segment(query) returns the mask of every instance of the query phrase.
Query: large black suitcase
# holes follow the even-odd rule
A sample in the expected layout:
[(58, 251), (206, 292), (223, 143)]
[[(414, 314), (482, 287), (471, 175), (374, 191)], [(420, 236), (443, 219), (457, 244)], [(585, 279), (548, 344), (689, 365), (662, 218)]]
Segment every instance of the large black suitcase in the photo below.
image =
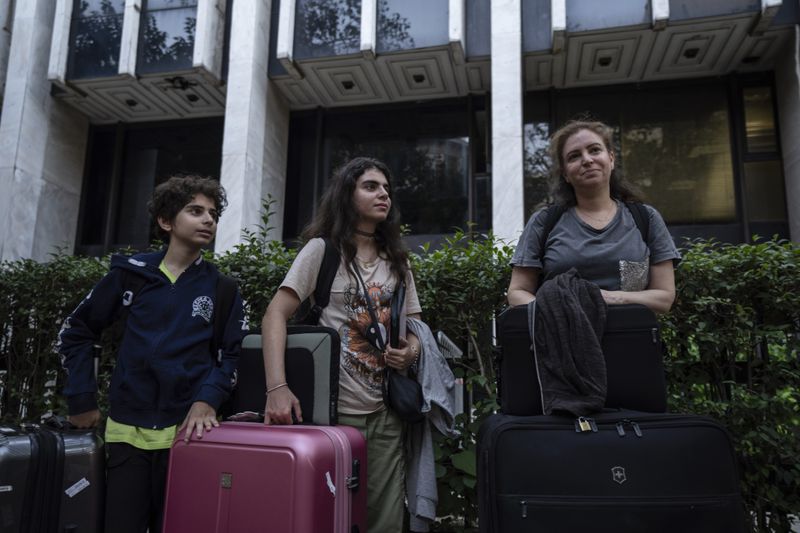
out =
[[(634, 409), (639, 411), (662, 412), (666, 411), (666, 389), (663, 362), (663, 348), (659, 333), (659, 325), (655, 314), (642, 304), (609, 305), (604, 336), (601, 341), (607, 372), (607, 392), (606, 407)], [(499, 372), (498, 381), (501, 411), (507, 414), (520, 415), (533, 415), (542, 414), (541, 395), (535, 362), (531, 350), (531, 339), (529, 333), (527, 306), (516, 306), (506, 310), (498, 316)]]
[(71, 429), (59, 430), (43, 426), (30, 424), (22, 427), (0, 427), (0, 533), (36, 533), (69, 532), (92, 533), (102, 531), (105, 484), (105, 455), (103, 441), (94, 431)]
[[(287, 340), (285, 356), (285, 369), (287, 383), (300, 403), (304, 422), (320, 425), (335, 425), (337, 420), (340, 350), (340, 338), (335, 330), (321, 326), (311, 326), (289, 325), (287, 329)], [(238, 369), (238, 379), (230, 400), (223, 410), (223, 416), (228, 417), (248, 413), (262, 415), (265, 406), (266, 380), (260, 333), (252, 332), (244, 337), (241, 348)]]
[(490, 416), (480, 428), (478, 440), (478, 472), (479, 524), (481, 533), (519, 532), (668, 533), (737, 533), (746, 530), (735, 459), (727, 431), (708, 417), (619, 411), (582, 419), (554, 416), (519, 417), (500, 414)]

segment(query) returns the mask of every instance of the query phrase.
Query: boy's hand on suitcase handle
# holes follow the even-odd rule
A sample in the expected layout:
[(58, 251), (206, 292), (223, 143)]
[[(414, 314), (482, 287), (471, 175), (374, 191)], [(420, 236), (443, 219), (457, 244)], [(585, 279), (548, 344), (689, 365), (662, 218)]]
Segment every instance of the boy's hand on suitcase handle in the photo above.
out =
[(185, 419), (178, 430), (178, 434), (185, 429), (184, 442), (189, 442), (192, 432), (196, 430), (196, 438), (201, 439), (204, 431), (210, 431), (212, 427), (220, 427), (216, 417), (216, 412), (214, 408), (206, 402), (196, 401), (192, 405)]
[(282, 386), (267, 394), (264, 418), (264, 425), (289, 425), (293, 424), (293, 414), (297, 423), (302, 423), (302, 413), (299, 401), (291, 391), (288, 386)]
[(100, 423), (102, 416), (98, 408), (93, 410), (75, 415), (71, 415), (67, 417), (68, 422), (72, 424), (75, 428), (83, 429), (96, 427)]

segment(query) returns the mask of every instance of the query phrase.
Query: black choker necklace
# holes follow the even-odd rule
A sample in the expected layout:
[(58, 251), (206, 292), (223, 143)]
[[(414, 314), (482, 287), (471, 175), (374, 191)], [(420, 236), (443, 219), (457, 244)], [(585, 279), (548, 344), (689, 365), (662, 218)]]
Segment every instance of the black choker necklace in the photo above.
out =
[(370, 238), (374, 238), (376, 237), (376, 233), (374, 232), (370, 233), (356, 228), (353, 232), (359, 235)]

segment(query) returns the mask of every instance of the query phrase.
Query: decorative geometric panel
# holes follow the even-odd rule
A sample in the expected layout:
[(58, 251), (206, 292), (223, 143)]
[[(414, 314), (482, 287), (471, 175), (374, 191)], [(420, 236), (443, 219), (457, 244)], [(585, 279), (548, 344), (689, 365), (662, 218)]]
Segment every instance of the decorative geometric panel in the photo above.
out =
[(436, 97), (458, 96), (459, 94), (453, 71), (453, 67), (448, 49), (442, 50), (426, 50), (421, 52), (379, 56), (377, 60), (377, 64), (386, 86), (394, 98), (401, 100)]
[(387, 93), (373, 65), (363, 59), (355, 60), (318, 63), (303, 65), (307, 80), (317, 88), (319, 94), (323, 94), (332, 105), (352, 105), (356, 103), (362, 103), (377, 102), (385, 99)]
[(623, 32), (608, 33), (578, 34), (574, 36), (568, 36), (565, 81), (565, 86), (576, 86), (639, 81), (641, 77), (654, 36), (650, 29)]

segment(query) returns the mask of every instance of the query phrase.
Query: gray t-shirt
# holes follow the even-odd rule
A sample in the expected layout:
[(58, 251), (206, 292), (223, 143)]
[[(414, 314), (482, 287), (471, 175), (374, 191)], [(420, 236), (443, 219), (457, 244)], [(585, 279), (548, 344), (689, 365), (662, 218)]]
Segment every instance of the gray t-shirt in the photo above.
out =
[(649, 205), (645, 206), (649, 214), (649, 242), (645, 244), (629, 209), (618, 201), (617, 213), (605, 228), (598, 230), (583, 222), (572, 207), (568, 208), (553, 228), (546, 241), (544, 255), (540, 249), (540, 239), (543, 231), (544, 209), (535, 212), (526, 225), (511, 261), (512, 266), (539, 268), (545, 281), (575, 266), (582, 278), (597, 284), (601, 289), (612, 290), (639, 291), (647, 288), (649, 281), (649, 266), (671, 259), (676, 265), (680, 260), (680, 255), (670, 234), (660, 214)]

